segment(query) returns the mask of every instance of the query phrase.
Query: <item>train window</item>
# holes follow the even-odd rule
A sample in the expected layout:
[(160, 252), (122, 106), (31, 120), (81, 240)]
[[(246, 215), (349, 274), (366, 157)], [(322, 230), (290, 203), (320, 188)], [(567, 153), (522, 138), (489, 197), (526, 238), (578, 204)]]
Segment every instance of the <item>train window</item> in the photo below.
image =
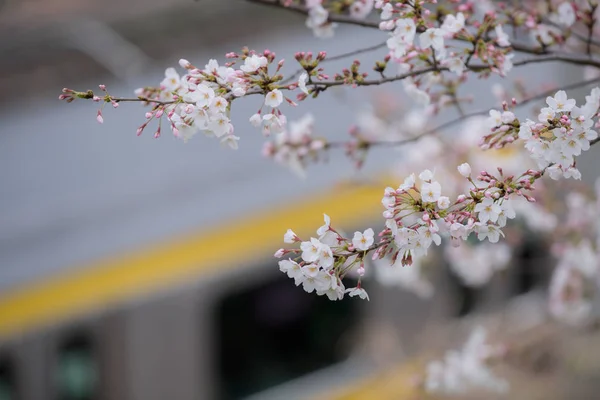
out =
[(544, 270), (543, 266), (549, 262), (547, 258), (548, 251), (544, 242), (527, 236), (520, 250), (517, 267), (512, 289), (512, 295), (518, 295), (523, 294), (535, 289), (537, 285), (543, 284), (548, 277), (541, 274)]
[(333, 302), (324, 297), (306, 293), (294, 285), (284, 274), (269, 277), (267, 281), (231, 294), (221, 300), (216, 309), (217, 360), (221, 400), (236, 400), (345, 360), (349, 356), (350, 348), (344, 346), (344, 339), (357, 328), (360, 302), (354, 299), (338, 302)]
[(98, 383), (98, 361), (97, 363), (93, 342), (87, 332), (77, 332), (70, 335), (63, 341), (58, 350), (56, 374), (57, 400), (92, 400), (97, 399)]
[(16, 394), (16, 386), (15, 367), (13, 362), (11, 358), (7, 355), (3, 354), (4, 355), (0, 355), (0, 400), (15, 400), (17, 395)]

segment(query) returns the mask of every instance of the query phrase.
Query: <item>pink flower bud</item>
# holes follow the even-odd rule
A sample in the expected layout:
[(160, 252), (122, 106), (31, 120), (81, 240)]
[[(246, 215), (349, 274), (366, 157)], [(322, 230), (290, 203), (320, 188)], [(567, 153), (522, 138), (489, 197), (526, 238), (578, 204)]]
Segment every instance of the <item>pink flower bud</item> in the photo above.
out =
[(103, 117), (101, 111), (102, 110), (98, 110), (97, 114), (97, 118), (96, 118), (98, 122), (102, 124), (104, 122)]
[(192, 67), (191, 63), (188, 60), (184, 59), (180, 59), (179, 61), (179, 65), (183, 68), (188, 69)]
[(102, 84), (100, 84), (99, 87), (102, 91), (106, 91), (106, 86)]

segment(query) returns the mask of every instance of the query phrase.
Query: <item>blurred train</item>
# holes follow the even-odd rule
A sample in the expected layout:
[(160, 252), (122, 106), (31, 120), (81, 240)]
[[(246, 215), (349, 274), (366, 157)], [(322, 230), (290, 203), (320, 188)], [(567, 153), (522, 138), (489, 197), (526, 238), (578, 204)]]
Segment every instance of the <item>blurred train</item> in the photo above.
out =
[[(342, 187), (266, 211), (251, 212), (251, 216), (119, 257), (111, 258), (41, 282), (23, 286), (0, 295), (0, 400), (54, 399), (59, 400), (141, 399), (285, 399), (338, 398), (328, 392), (375, 372), (376, 368), (360, 362), (361, 344), (369, 331), (382, 326), (394, 327), (410, 344), (425, 324), (468, 313), (478, 303), (464, 296), (476, 293), (448, 285), (431, 301), (422, 301), (397, 289), (384, 288), (369, 280), (366, 285), (371, 297), (370, 303), (351, 298), (337, 303), (304, 292), (278, 270), (272, 253), (286, 227), (293, 226), (300, 235), (309, 235), (320, 222), (321, 210), (331, 210), (333, 220), (345, 221), (344, 227), (350, 228), (374, 220), (379, 214), (380, 185)], [(515, 291), (514, 282), (504, 280), (503, 297)]]
[[(273, 255), (288, 227), (306, 237), (322, 224), (323, 211), (348, 231), (380, 223), (383, 182), (370, 180), (398, 155), (387, 149), (372, 155), (360, 173), (342, 155), (332, 154), (330, 162), (312, 167), (305, 182), (258, 156), (264, 138), (249, 128), (242, 132), (241, 151), (232, 153), (201, 137), (185, 145), (171, 139), (136, 138), (133, 133), (144, 116), (139, 108), (106, 110), (104, 126), (94, 125), (95, 110), (93, 104), (60, 104), (53, 98), (15, 101), (1, 110), (0, 177), (3, 187), (0, 211), (0, 400), (245, 400), (341, 399), (338, 390), (380, 372), (378, 364), (366, 362), (365, 354), (383, 349), (383, 356), (398, 360), (411, 355), (428, 324), (500, 304), (507, 296), (527, 291), (536, 284), (530, 274), (501, 276), (491, 290), (480, 292), (461, 287), (442, 267), (437, 278), (442, 284), (433, 300), (424, 301), (397, 288), (384, 287), (371, 280), (365, 284), (372, 301), (349, 299), (336, 303), (304, 292), (279, 272)], [(282, 56), (299, 49), (339, 54), (382, 41), (381, 32), (340, 28), (335, 41), (316, 42), (298, 16), (280, 37), (267, 28), (268, 15), (254, 36), (244, 37), (243, 44), (253, 48), (269, 48)], [(344, 91), (332, 90), (307, 106), (288, 110), (290, 120), (309, 110), (316, 116), (318, 133), (341, 135), (364, 105)], [(240, 48), (240, 38), (232, 34), (229, 42), (205, 48), (195, 57), (183, 53), (157, 68), (119, 80), (114, 77), (88, 84), (106, 83), (112, 94), (128, 94), (138, 87), (160, 81), (162, 70), (183, 56), (200, 65), (210, 57)], [(250, 98), (235, 105), (234, 125), (242, 127), (260, 105)], [(473, 82), (467, 88), (473, 92), (489, 91), (488, 82)], [(382, 343), (395, 333), (401, 338), (402, 354), (396, 354), (397, 343)], [(56, 82), (56, 94), (64, 85), (79, 89), (76, 79)], [(531, 68), (524, 74), (533, 81), (543, 79)], [(344, 67), (346, 59), (328, 64), (332, 71)], [(363, 91), (365, 97), (377, 95), (378, 88)], [(529, 247), (522, 256), (534, 257)]]

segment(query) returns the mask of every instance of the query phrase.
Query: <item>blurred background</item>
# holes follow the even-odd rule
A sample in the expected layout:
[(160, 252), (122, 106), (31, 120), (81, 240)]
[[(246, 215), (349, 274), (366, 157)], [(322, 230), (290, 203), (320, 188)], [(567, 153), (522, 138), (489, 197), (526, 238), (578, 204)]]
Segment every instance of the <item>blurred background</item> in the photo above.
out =
[[(441, 284), (433, 299), (425, 301), (399, 289), (368, 282), (370, 303), (351, 298), (338, 303), (304, 293), (279, 271), (273, 256), (287, 227), (307, 236), (320, 225), (325, 211), (347, 231), (380, 222), (382, 184), (372, 178), (391, 164), (398, 152), (377, 149), (360, 172), (341, 154), (332, 154), (328, 162), (310, 167), (305, 181), (259, 155), (264, 138), (246, 122), (259, 107), (260, 99), (250, 98), (236, 103), (232, 118), (242, 139), (237, 153), (221, 148), (217, 142), (198, 137), (185, 144), (167, 135), (156, 141), (148, 131), (138, 138), (134, 133), (143, 120), (143, 109), (135, 103), (104, 111), (104, 125), (95, 122), (96, 105), (77, 101), (69, 105), (56, 100), (63, 86), (83, 91), (104, 83), (113, 96), (130, 96), (136, 88), (161, 82), (164, 71), (183, 57), (198, 65), (245, 46), (261, 51), (267, 48), (288, 60), (286, 71), (294, 71), (293, 53), (300, 50), (338, 54), (384, 41), (382, 34), (368, 29), (340, 27), (332, 40), (318, 40), (304, 25), (304, 17), (238, 0), (103, 0), (0, 0), (0, 369), (0, 400), (193, 399), (337, 399), (336, 391), (418, 354), (440, 325), (476, 311), (494, 311), (512, 296), (536, 288), (546, 278), (504, 274), (485, 292), (466, 290), (443, 267), (433, 279)], [(315, 116), (317, 133), (330, 138), (343, 138), (361, 107), (382, 93), (378, 88), (355, 95), (341, 88), (285, 113), (292, 120), (309, 111)], [(581, 79), (581, 71), (554, 65), (544, 68), (568, 82)], [(549, 76), (528, 68), (520, 71), (529, 83), (541, 82)], [(473, 82), (464, 91), (468, 94), (489, 93), (489, 83)], [(328, 63), (328, 71), (338, 71), (350, 61)], [(380, 51), (365, 56), (365, 65), (381, 55)], [(399, 93), (401, 86), (391, 85), (385, 90)], [(582, 161), (593, 167), (591, 154)], [(384, 399), (374, 391), (369, 398)]]

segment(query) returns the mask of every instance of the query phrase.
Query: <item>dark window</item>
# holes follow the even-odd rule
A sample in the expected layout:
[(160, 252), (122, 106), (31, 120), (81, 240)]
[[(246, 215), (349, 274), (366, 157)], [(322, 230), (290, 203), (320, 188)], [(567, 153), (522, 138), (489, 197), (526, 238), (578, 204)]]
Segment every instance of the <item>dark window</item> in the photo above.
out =
[(534, 289), (539, 285), (546, 283), (548, 276), (544, 276), (544, 270), (546, 274), (553, 269), (544, 267), (551, 265), (547, 255), (549, 254), (546, 244), (531, 237), (527, 237), (524, 242), (520, 250), (515, 277), (512, 290), (514, 295), (518, 295), (526, 293)]
[(15, 400), (17, 397), (16, 390), (16, 384), (15, 367), (12, 359), (6, 354), (0, 354), (0, 400)]
[(60, 345), (58, 350), (57, 365), (55, 373), (57, 392), (57, 400), (94, 400), (98, 398), (97, 394), (98, 386), (98, 364), (93, 341), (88, 332), (82, 331), (70, 334), (66, 338)]
[(279, 273), (254, 286), (227, 295), (216, 307), (217, 347), (216, 353), (219, 377), (220, 395), (221, 400), (234, 400), (258, 392), (344, 360), (348, 357), (350, 349), (344, 346), (344, 339), (358, 324), (360, 299), (350, 298), (335, 302), (314, 293), (309, 294), (294, 285), (293, 280)]

